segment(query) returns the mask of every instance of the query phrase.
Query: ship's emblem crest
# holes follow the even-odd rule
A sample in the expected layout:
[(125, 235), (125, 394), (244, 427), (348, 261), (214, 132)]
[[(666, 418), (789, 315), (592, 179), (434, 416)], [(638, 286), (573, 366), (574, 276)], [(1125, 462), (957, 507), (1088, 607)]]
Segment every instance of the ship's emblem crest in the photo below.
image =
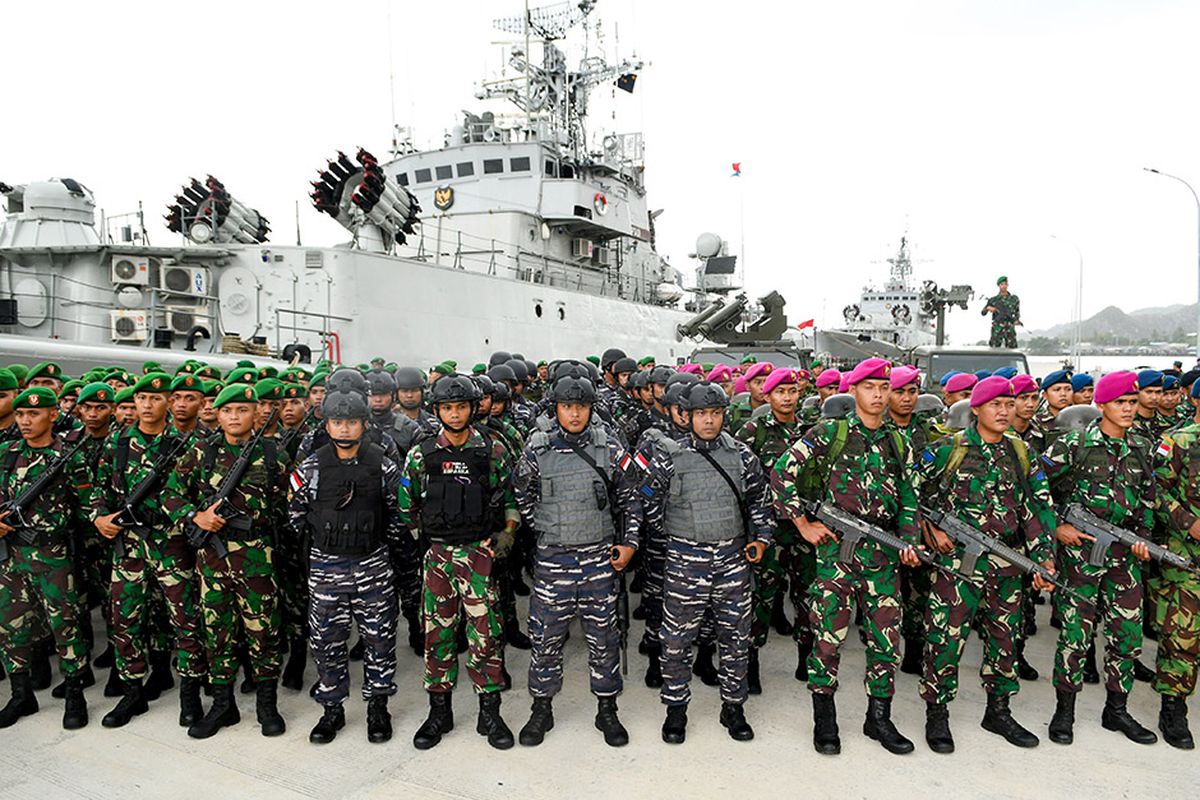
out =
[(447, 210), (453, 206), (455, 198), (454, 187), (445, 186), (435, 188), (434, 195), (434, 204), (437, 209), (443, 211)]

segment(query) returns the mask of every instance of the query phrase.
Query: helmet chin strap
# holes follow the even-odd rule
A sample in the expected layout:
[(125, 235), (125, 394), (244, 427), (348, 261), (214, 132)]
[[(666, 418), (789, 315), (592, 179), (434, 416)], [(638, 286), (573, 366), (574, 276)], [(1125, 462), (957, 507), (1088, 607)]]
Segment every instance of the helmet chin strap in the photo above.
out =
[(359, 439), (338, 439), (330, 438), (337, 448), (348, 449), (358, 444), (361, 440)]

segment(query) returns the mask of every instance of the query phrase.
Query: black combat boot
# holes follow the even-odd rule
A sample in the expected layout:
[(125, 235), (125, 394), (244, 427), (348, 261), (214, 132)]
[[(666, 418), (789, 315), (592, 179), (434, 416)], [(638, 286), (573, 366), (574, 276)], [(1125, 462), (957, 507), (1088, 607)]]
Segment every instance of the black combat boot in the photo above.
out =
[(628, 732), (617, 717), (617, 701), (615, 696), (598, 697), (597, 712), (594, 723), (596, 728), (603, 733), (606, 744), (613, 747), (623, 746), (629, 742)]
[[(633, 620), (644, 621), (647, 616), (646, 608), (644, 602), (635, 607), (631, 613), (631, 617)], [(630, 587), (630, 591), (632, 591), (632, 587)]]
[(248, 695), (256, 693), (257, 689), (257, 684), (254, 677), (253, 668), (248, 651), (243, 649), (239, 653), (239, 658), (243, 675), (243, 679), (240, 689), (240, 693)]
[(954, 752), (955, 746), (949, 724), (949, 705), (926, 701), (926, 726), (925, 733), (927, 744), (933, 752), (941, 754), (949, 754)]
[(1108, 691), (1106, 703), (1102, 713), (1102, 727), (1108, 730), (1121, 732), (1131, 741), (1141, 744), (1153, 744), (1157, 742), (1157, 735), (1137, 722), (1129, 713), (1127, 709), (1127, 693)]
[(648, 664), (644, 682), (647, 687), (656, 689), (663, 687), (663, 679), (661, 671), (661, 656), (662, 652), (660, 643), (647, 644), (647, 650)]
[(174, 679), (171, 669), (171, 654), (167, 652), (158, 652), (152, 651), (149, 656), (150, 673), (145, 683), (144, 696), (147, 701), (154, 701), (160, 698), (162, 694), (174, 687)]
[(201, 691), (202, 679), (195, 677), (180, 676), (180, 706), (179, 725), (186, 728), (190, 727), (200, 720), (204, 715), (200, 695)]
[(104, 687), (103, 694), (106, 697), (118, 697), (122, 696), (124, 690), (120, 675), (116, 667), (114, 665), (110, 670)]
[[(75, 675), (84, 689), (95, 685), (96, 681), (94, 672), (90, 664)], [(51, 694), (54, 699), (65, 699), (69, 679), (64, 678), (62, 682), (53, 689)]]
[(1083, 669), (1083, 682), (1087, 684), (1098, 684), (1100, 681), (1100, 676), (1097, 665), (1095, 641), (1093, 640), (1086, 654)]
[(29, 671), (13, 672), (9, 677), (13, 696), (0, 712), (0, 729), (9, 727), (15, 724), (20, 718), (34, 714), (40, 709), (32, 685), (32, 680)]
[(802, 682), (807, 682), (809, 675), (807, 662), (812, 650), (812, 644), (811, 640), (805, 639), (797, 642), (798, 654), (797, 666), (794, 675), (795, 679)]
[(388, 695), (377, 695), (371, 697), (368, 702), (367, 713), (368, 741), (372, 743), (383, 743), (389, 741), (392, 736), (391, 716), (388, 710)]
[(986, 730), (1002, 737), (1011, 744), (1018, 747), (1029, 748), (1035, 747), (1040, 743), (1037, 736), (1022, 726), (1012, 717), (1010, 708), (1009, 697), (988, 693), (986, 710), (980, 726)]
[(730, 737), (736, 741), (748, 741), (754, 739), (754, 733), (752, 728), (745, 718), (743, 704), (723, 702), (720, 714), (719, 721), (728, 731)]
[(1039, 673), (1033, 666), (1029, 664), (1025, 657), (1025, 650), (1026, 640), (1015, 641), (1016, 662), (1015, 666), (1019, 679), (1026, 681), (1035, 681), (1039, 679)]
[(547, 697), (535, 697), (532, 702), (531, 715), (528, 721), (519, 732), (519, 741), (524, 746), (536, 746), (542, 743), (547, 732), (553, 729), (554, 723), (552, 704), (552, 699)]
[(348, 658), (352, 661), (360, 661), (363, 659), (365, 652), (365, 641), (360, 637), (356, 643), (348, 650)]
[(919, 675), (922, 673), (922, 658), (924, 641), (920, 638), (906, 638), (904, 640), (904, 652), (902, 661), (900, 667), (900, 671), (906, 674)]
[(304, 677), (308, 656), (307, 642), (301, 638), (290, 641), (289, 647), (289, 655), (281, 677), (281, 686), (296, 691), (301, 691), (304, 686)]
[(428, 692), (430, 710), (427, 718), (414, 735), (414, 747), (420, 750), (430, 749), (439, 743), (443, 735), (453, 730), (454, 724), (452, 705), (452, 694), (448, 692)]
[(29, 672), (33, 691), (42, 691), (50, 687), (52, 680), (52, 669), (50, 659), (52, 648), (43, 640), (33, 644), (30, 649), (30, 663)]
[(510, 749), (514, 743), (514, 738), (511, 731), (502, 718), (500, 713), (501, 697), (498, 692), (490, 692), (479, 695), (479, 711), (476, 730), (479, 735), (486, 736), (489, 745), (497, 749)]
[(784, 592), (780, 591), (775, 597), (772, 606), (771, 625), (780, 636), (792, 636), (794, 629), (793, 624), (787, 619), (784, 607)]
[(674, 744), (684, 743), (686, 737), (687, 715), (687, 704), (680, 705), (668, 705), (666, 713), (666, 717), (662, 727), (662, 738), (664, 742)]
[(863, 733), (870, 738), (879, 742), (885, 749), (894, 754), (907, 754), (914, 750), (914, 744), (899, 732), (890, 718), (891, 704), (891, 698), (884, 698), (868, 697), (868, 708), (863, 727)]
[(117, 728), (122, 727), (129, 723), (134, 716), (144, 714), (149, 710), (141, 680), (123, 681), (123, 695), (116, 707), (102, 718), (102, 726), (108, 728)]
[(504, 640), (507, 645), (522, 650), (530, 650), (532, 645), (531, 641), (528, 636), (521, 631), (519, 624), (516, 620), (512, 620), (504, 627)]
[(115, 654), (112, 644), (108, 644), (103, 652), (92, 661), (92, 665), (97, 668), (107, 669), (114, 666)]
[(213, 703), (208, 712), (203, 718), (188, 728), (188, 736), (195, 739), (206, 739), (214, 735), (222, 728), (234, 725), (240, 722), (240, 713), (237, 706), (234, 689), (234, 684), (215, 684), (213, 688)]
[(700, 644), (693, 665), (693, 674), (706, 686), (717, 686), (719, 682), (718, 670), (714, 663), (716, 649), (714, 644)]
[(413, 610), (405, 614), (408, 630), (408, 645), (415, 655), (420, 656), (424, 656), (424, 646), (425, 638), (419, 615)]
[(825, 755), (838, 755), (841, 751), (840, 738), (836, 715), (836, 708), (833, 694), (812, 693), (814, 728), (813, 741), (815, 750), (819, 753)]
[(82, 680), (77, 676), (73, 676), (65, 681), (64, 712), (62, 720), (62, 726), (64, 730), (76, 730), (86, 727), (89, 721), (88, 712)]
[(262, 736), (271, 737), (282, 735), (286, 730), (286, 724), (278, 709), (277, 684), (273, 679), (265, 679), (257, 682), (256, 695), (256, 718), (260, 725)]
[(1156, 672), (1148, 667), (1139, 659), (1134, 661), (1133, 670), (1135, 680), (1148, 683), (1153, 682), (1156, 676)]
[(309, 742), (315, 744), (326, 744), (332, 742), (336, 738), (337, 732), (345, 726), (345, 716), (342, 704), (325, 705), (322, 717), (309, 733)]
[(762, 690), (760, 671), (759, 652), (757, 647), (751, 647), (748, 654), (747, 677), (748, 693), (752, 695), (762, 695)]
[(1188, 750), (1194, 749), (1194, 740), (1188, 726), (1186, 698), (1163, 695), (1161, 701), (1162, 705), (1159, 716), (1159, 729), (1163, 735), (1163, 739), (1171, 746), (1179, 749)]
[(1075, 705), (1077, 693), (1056, 689), (1056, 709), (1049, 724), (1048, 730), (1049, 738), (1056, 743), (1066, 745), (1073, 744), (1073, 729)]

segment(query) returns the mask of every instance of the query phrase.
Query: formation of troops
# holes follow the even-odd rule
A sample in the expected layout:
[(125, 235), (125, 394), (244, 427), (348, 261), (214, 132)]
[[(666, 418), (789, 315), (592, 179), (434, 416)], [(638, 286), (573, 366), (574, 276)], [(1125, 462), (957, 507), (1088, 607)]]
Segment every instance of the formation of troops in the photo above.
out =
[[(398, 646), (420, 655), (429, 714), (412, 737), (415, 748), (430, 749), (452, 731), (461, 655), (478, 707), (475, 730), (495, 748), (538, 745), (551, 732), (572, 622), (584, 638), (597, 729), (610, 747), (629, 743), (617, 710), (631, 646), (644, 658), (644, 683), (661, 694), (664, 742), (685, 742), (693, 676), (720, 691), (720, 723), (736, 741), (755, 737), (744, 704), (764, 689), (758, 658), (772, 633), (794, 640), (796, 677), (811, 690), (815, 750), (836, 755), (841, 747), (836, 705), (842, 646), (853, 628), (865, 644), (866, 735), (897, 755), (915, 749), (890, 715), (898, 671), (916, 674), (926, 710), (925, 742), (938, 753), (954, 751), (949, 708), (958, 691), (960, 658), (972, 633), (982, 640), (983, 728), (1021, 748), (1040, 741), (1012, 715), (1021, 681), (1039, 677), (1024, 655), (1038, 605), (1050, 600), (1058, 639), (1052, 675), (1057, 698), (1048, 736), (1061, 745), (1073, 741), (1076, 697), (1085, 683), (1105, 683), (1102, 726), (1146, 745), (1158, 737), (1129, 714), (1128, 696), (1141, 679), (1162, 697), (1157, 729), (1171, 746), (1192, 749), (1186, 702), (1195, 690), (1200, 634), (1200, 370), (1030, 377), (1012, 370), (932, 376), (873, 357), (847, 369), (775, 367), (768, 363), (663, 366), (611, 349), (596, 358), (537, 363), (500, 351), (465, 374), (449, 361), (425, 370), (386, 363), (278, 370), (247, 362), (226, 374), (195, 360), (169, 374), (148, 362), (139, 376), (111, 367), (70, 380), (55, 363), (0, 368), (0, 652), (12, 699), (0, 711), (0, 729), (37, 712), (57, 653), (65, 729), (89, 724), (85, 690), (107, 666), (105, 727), (122, 728), (178, 686), (179, 724), (200, 740), (241, 721), (237, 695), (254, 693), (255, 719), (265, 737), (285, 733), (278, 690), (307, 691), (321, 708), (309, 741), (330, 743), (345, 725), (351, 661), (361, 659), (368, 741), (389, 741)], [(511, 648), (529, 649), (530, 715), (515, 737), (501, 714), (501, 696), (515, 685), (505, 660)], [(1159, 642), (1153, 669), (1139, 660), (1146, 636)], [(640, 642), (629, 642), (630, 617), (646, 622)], [(517, 617), (517, 595), (530, 595), (528, 620)]]

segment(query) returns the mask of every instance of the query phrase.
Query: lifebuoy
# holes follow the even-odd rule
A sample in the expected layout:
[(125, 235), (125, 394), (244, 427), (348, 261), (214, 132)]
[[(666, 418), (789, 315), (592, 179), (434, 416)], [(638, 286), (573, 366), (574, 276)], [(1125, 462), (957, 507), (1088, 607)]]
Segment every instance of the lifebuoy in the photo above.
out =
[(607, 214), (608, 208), (608, 201), (604, 193), (598, 191), (594, 196), (593, 201), (593, 205), (596, 211), (601, 215)]

